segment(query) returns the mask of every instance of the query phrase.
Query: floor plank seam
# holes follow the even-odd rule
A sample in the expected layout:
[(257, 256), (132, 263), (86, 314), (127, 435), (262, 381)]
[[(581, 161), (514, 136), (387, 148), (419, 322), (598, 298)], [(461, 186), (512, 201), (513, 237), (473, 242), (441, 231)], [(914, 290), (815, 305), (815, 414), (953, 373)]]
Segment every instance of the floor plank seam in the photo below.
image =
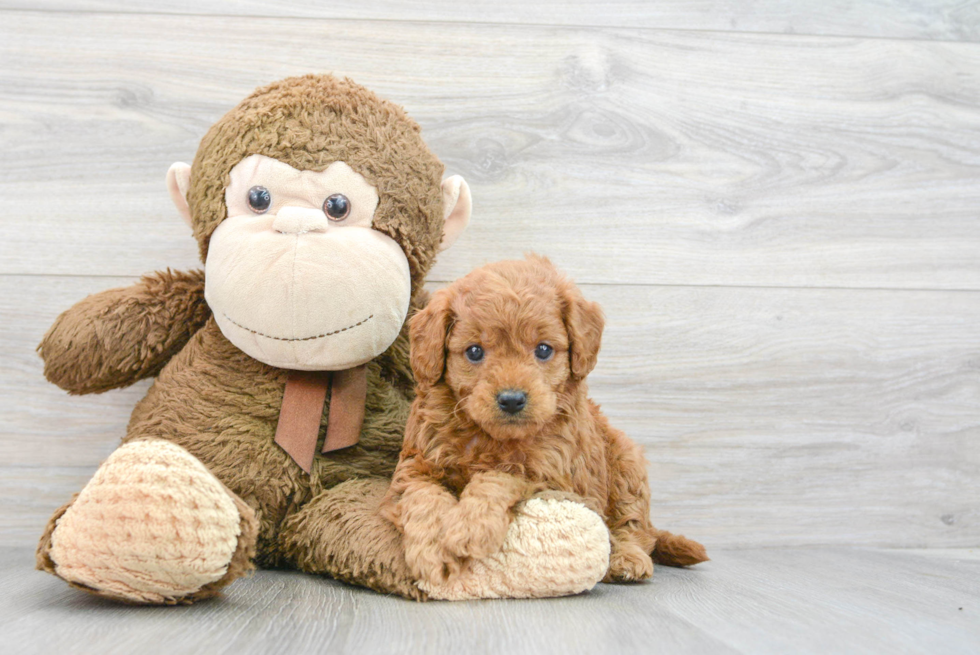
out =
[(919, 37), (899, 37), (868, 35), (817, 34), (804, 32), (769, 32), (763, 31), (649, 27), (625, 25), (591, 25), (575, 23), (571, 24), (478, 21), (456, 21), (441, 19), (393, 19), (362, 17), (339, 17), (284, 15), (193, 13), (181, 12), (153, 12), (64, 9), (33, 9), (15, 7), (0, 9), (0, 13), (9, 12), (42, 14), (144, 16), (207, 18), (231, 18), (238, 19), (355, 22), (386, 24), (439, 25), (485, 27), (511, 27), (597, 31), (627, 30), (641, 32), (730, 35), (814, 39), (867, 40), (918, 43), (942, 43), (971, 45), (980, 47), (980, 43), (968, 40), (934, 39)]
[[(575, 282), (580, 287), (617, 287), (663, 289), (715, 289), (750, 290), (754, 289), (775, 291), (784, 290), (807, 291), (856, 291), (879, 292), (966, 293), (980, 292), (980, 288), (905, 287), (837, 286), (750, 285), (654, 283), (610, 281), (612, 282)], [(153, 269), (148, 269), (142, 273), (129, 275), (121, 274), (50, 273), (12, 272), (0, 272), (0, 279), (11, 279), (19, 277), (38, 278), (118, 279), (123, 282), (137, 280), (142, 274), (152, 272)], [(426, 284), (449, 284), (455, 280), (428, 278)], [(202, 263), (198, 268), (203, 267)]]

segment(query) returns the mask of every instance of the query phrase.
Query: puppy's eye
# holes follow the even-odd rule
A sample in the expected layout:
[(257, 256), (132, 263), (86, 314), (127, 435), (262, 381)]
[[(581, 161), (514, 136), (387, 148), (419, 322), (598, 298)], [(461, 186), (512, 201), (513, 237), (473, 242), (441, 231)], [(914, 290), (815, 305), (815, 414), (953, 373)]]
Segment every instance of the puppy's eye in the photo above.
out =
[(254, 213), (261, 214), (266, 212), (271, 205), (271, 194), (268, 189), (262, 186), (254, 186), (248, 190), (247, 198), (248, 206)]
[(534, 352), (535, 356), (538, 360), (545, 361), (549, 360), (554, 354), (554, 349), (549, 345), (545, 343), (542, 343), (537, 345)]
[(351, 208), (349, 199), (345, 196), (341, 194), (335, 194), (328, 197), (324, 202), (323, 211), (331, 220), (338, 221), (342, 220), (348, 216)]
[(464, 354), (468, 361), (472, 363), (479, 363), (484, 357), (484, 350), (479, 345), (472, 345), (467, 347)]

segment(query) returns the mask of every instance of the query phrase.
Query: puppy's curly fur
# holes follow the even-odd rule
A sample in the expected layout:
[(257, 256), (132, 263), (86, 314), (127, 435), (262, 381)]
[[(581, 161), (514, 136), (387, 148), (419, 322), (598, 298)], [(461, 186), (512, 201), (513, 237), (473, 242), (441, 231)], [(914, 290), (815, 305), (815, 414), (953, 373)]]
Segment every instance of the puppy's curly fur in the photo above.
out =
[[(404, 533), (407, 563), (419, 578), (440, 584), (459, 572), (470, 559), (480, 559), (496, 552), (502, 545), (516, 504), (536, 494), (562, 492), (601, 514), (611, 533), (611, 553), (606, 582), (638, 581), (652, 576), (654, 562), (683, 567), (708, 559), (699, 543), (655, 529), (649, 519), (650, 495), (642, 449), (609, 423), (596, 404), (587, 397), (586, 377), (596, 363), (604, 322), (600, 306), (584, 299), (580, 291), (545, 258), (532, 255), (525, 260), (500, 262), (479, 269), (434, 294), (427, 307), (413, 317), (410, 327), (412, 365), (418, 391), (408, 421), (403, 449), (382, 512)], [(501, 396), (502, 391), (525, 398), (522, 408)]]

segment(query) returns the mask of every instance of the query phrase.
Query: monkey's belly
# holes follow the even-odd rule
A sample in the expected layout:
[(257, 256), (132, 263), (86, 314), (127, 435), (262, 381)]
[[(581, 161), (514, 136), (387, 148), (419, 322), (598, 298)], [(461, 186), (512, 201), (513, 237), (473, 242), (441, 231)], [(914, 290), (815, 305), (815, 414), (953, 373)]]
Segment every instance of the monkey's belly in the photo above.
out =
[[(311, 474), (306, 474), (274, 440), (287, 372), (264, 365), (241, 352), (225, 340), (212, 322), (195, 336), (186, 347), (168, 363), (146, 395), (135, 407), (124, 442), (147, 436), (175, 442), (200, 460), (217, 478), (257, 511), (260, 522), (259, 543), (260, 557), (271, 543), (282, 520), (320, 492), (348, 479), (371, 476), (390, 477), (398, 458), (410, 401), (381, 378), (376, 363), (369, 366), (367, 407), (360, 443), (353, 447), (316, 457)], [(321, 421), (320, 440), (324, 437), (329, 413), (326, 406)]]

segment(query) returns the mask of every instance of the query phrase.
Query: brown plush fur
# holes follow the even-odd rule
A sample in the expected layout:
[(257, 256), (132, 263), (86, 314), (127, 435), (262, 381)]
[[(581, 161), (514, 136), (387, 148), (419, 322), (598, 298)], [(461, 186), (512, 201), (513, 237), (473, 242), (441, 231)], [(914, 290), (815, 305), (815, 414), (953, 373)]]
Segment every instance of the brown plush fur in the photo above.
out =
[(408, 258), (415, 290), (420, 287), (432, 263), (441, 238), (443, 224), (441, 182), (444, 167), (421, 140), (419, 127), (398, 105), (379, 99), (375, 94), (350, 80), (321, 75), (309, 75), (275, 82), (255, 92), (227, 114), (207, 132), (193, 162), (188, 200), (194, 220), (194, 233), (199, 242), (202, 261), (206, 259), (209, 237), (226, 215), (224, 192), (231, 169), (246, 156), (257, 154), (268, 156), (301, 170), (321, 171), (334, 161), (344, 161), (376, 187), (380, 197), (373, 226), (400, 244)]
[[(230, 343), (219, 331), (203, 300), (203, 275), (166, 272), (146, 277), (136, 285), (90, 296), (61, 315), (39, 345), (48, 379), (73, 393), (100, 392), (158, 374), (156, 381), (134, 411), (124, 441), (150, 437), (170, 440), (195, 455), (251, 512), (244, 513), (240, 547), (226, 577), (182, 602), (209, 595), (252, 566), (251, 559), (262, 566), (289, 566), (365, 585), (380, 591), (418, 598), (422, 595), (405, 567), (400, 535), (376, 513), (396, 462), (413, 393), (406, 328), (386, 352), (368, 364), (368, 393), (363, 429), (359, 445), (317, 457), (308, 476), (274, 441), (287, 372), (255, 361)], [(288, 79), (260, 89), (220, 120), (205, 136), (193, 165), (189, 193), (194, 231), (204, 260), (210, 235), (225, 216), (224, 189), (230, 169), (248, 154), (264, 154), (303, 170), (321, 170), (335, 160), (344, 160), (379, 189), (380, 199), (374, 226), (398, 242), (410, 261), (413, 289), (412, 312), (426, 301), (421, 286), (437, 250), (444, 222), (440, 184), (443, 167), (421, 140), (418, 127), (401, 109), (351, 82), (324, 75)], [(39, 567), (54, 573), (49, 537), (65, 507), (52, 517), (37, 550)], [(328, 421), (328, 405), (321, 419), (319, 454)]]
[(38, 349), (45, 365), (44, 372), (47, 379), (73, 394), (97, 393), (129, 385), (141, 379), (157, 375), (162, 368), (210, 318), (211, 313), (204, 299), (204, 271), (174, 272), (168, 271), (145, 276), (134, 286), (110, 290), (90, 296), (59, 317), (48, 331)]
[[(483, 558), (501, 548), (516, 503), (546, 489), (574, 493), (603, 517), (611, 533), (611, 556), (606, 581), (637, 581), (652, 576), (653, 561), (673, 565), (691, 565), (708, 559), (701, 544), (653, 528), (649, 518), (650, 494), (642, 449), (609, 423), (588, 396), (584, 379), (596, 363), (604, 320), (599, 306), (589, 301), (544, 258), (532, 256), (524, 261), (502, 262), (481, 268), (435, 294), (428, 306), (411, 320), (412, 363), (418, 387), (397, 469), (382, 510), (404, 533), (407, 562), (413, 573), (438, 584), (460, 571), (469, 559)], [(497, 394), (510, 388), (527, 392), (527, 405), (517, 414), (504, 413), (497, 405)], [(486, 354), (478, 363), (469, 362), (463, 353), (471, 345), (480, 345)], [(536, 358), (533, 351), (541, 342), (552, 346), (554, 353), (547, 361)]]

